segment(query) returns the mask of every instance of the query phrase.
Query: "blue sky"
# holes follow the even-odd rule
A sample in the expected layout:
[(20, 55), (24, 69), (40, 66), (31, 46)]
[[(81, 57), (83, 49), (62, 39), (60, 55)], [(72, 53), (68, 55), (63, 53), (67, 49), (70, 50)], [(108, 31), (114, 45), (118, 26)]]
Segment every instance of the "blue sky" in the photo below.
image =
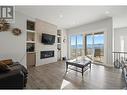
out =
[[(104, 35), (102, 34), (98, 34), (100, 35), (94, 35), (94, 44), (103, 44), (104, 42)], [(87, 42), (88, 44), (92, 44), (92, 35), (88, 35), (90, 36), (87, 36)]]
[[(83, 35), (77, 35), (77, 44), (83, 44)], [(72, 36), (71, 37), (71, 45), (75, 45), (76, 44), (75, 40), (76, 42), (76, 35)]]
[[(94, 43), (97, 44), (103, 44), (104, 42), (104, 35), (102, 34), (98, 34), (100, 35), (94, 35)], [(83, 42), (83, 35), (77, 35), (77, 44), (82, 44)], [(75, 45), (76, 44), (75, 40), (76, 42), (76, 35), (72, 36), (71, 37), (71, 45)], [(87, 42), (88, 44), (92, 44), (92, 35), (88, 35), (87, 38)]]

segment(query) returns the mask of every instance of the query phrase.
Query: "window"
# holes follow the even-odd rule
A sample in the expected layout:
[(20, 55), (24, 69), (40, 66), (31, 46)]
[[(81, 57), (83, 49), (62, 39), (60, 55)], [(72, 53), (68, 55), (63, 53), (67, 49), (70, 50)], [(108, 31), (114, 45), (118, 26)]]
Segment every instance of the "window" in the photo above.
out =
[(71, 48), (70, 46), (71, 51), (70, 49), (71, 53), (71, 57), (72, 59), (77, 57), (82, 56), (83, 50), (83, 35), (81, 34), (79, 35), (74, 35), (70, 37), (70, 42)]
[(97, 62), (103, 62), (104, 58), (104, 33), (103, 32), (99, 32), (97, 33), (91, 34), (87, 34), (85, 37), (85, 55), (91, 59)]
[(91, 34), (87, 34), (86, 37), (85, 41), (86, 39), (86, 44), (85, 42), (86, 46), (85, 44), (86, 48), (85, 46), (85, 52), (86, 56), (87, 56), (92, 59), (93, 51), (93, 35)]
[(76, 36), (71, 36), (70, 39), (71, 43), (70, 41), (71, 45), (70, 49), (72, 50), (70, 50), (71, 52), (71, 58), (76, 58)]
[(77, 35), (77, 50), (76, 48), (77, 52), (77, 57), (84, 55), (82, 54), (83, 52), (83, 35)]
[(104, 34), (102, 33), (95, 33), (94, 36), (94, 48), (93, 46), (94, 50), (94, 60), (97, 62), (103, 62), (104, 56)]

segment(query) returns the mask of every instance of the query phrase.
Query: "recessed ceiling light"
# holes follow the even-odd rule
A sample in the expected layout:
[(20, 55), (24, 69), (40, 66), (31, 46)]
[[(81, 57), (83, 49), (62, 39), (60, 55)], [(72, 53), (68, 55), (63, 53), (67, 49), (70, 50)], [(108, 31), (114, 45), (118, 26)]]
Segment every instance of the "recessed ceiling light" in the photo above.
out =
[(61, 14), (58, 16), (61, 18), (63, 18), (63, 15)]
[(109, 11), (105, 11), (105, 14), (110, 14), (110, 12)]
[(75, 21), (74, 20), (73, 25), (77, 25), (77, 22)]

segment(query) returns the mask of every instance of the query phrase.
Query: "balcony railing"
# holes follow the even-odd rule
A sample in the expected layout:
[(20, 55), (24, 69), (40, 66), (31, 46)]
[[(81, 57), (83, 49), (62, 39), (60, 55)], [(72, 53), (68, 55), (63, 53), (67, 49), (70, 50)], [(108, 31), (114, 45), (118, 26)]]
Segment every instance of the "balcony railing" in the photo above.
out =
[(127, 52), (112, 52), (113, 54), (113, 59), (114, 67), (118, 68), (122, 68), (126, 63), (127, 65)]

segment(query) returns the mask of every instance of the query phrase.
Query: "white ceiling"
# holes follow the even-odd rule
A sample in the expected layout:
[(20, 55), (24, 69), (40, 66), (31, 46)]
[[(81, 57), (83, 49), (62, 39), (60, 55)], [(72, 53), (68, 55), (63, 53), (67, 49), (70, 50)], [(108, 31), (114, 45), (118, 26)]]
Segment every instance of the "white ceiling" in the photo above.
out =
[(113, 17), (113, 27), (117, 28), (118, 27), (127, 27), (127, 6), (16, 6), (16, 11), (18, 11), (30, 16), (34, 18), (38, 18), (53, 24), (57, 25), (59, 27), (65, 28), (69, 28), (84, 24), (85, 24), (102, 19), (110, 17)]

